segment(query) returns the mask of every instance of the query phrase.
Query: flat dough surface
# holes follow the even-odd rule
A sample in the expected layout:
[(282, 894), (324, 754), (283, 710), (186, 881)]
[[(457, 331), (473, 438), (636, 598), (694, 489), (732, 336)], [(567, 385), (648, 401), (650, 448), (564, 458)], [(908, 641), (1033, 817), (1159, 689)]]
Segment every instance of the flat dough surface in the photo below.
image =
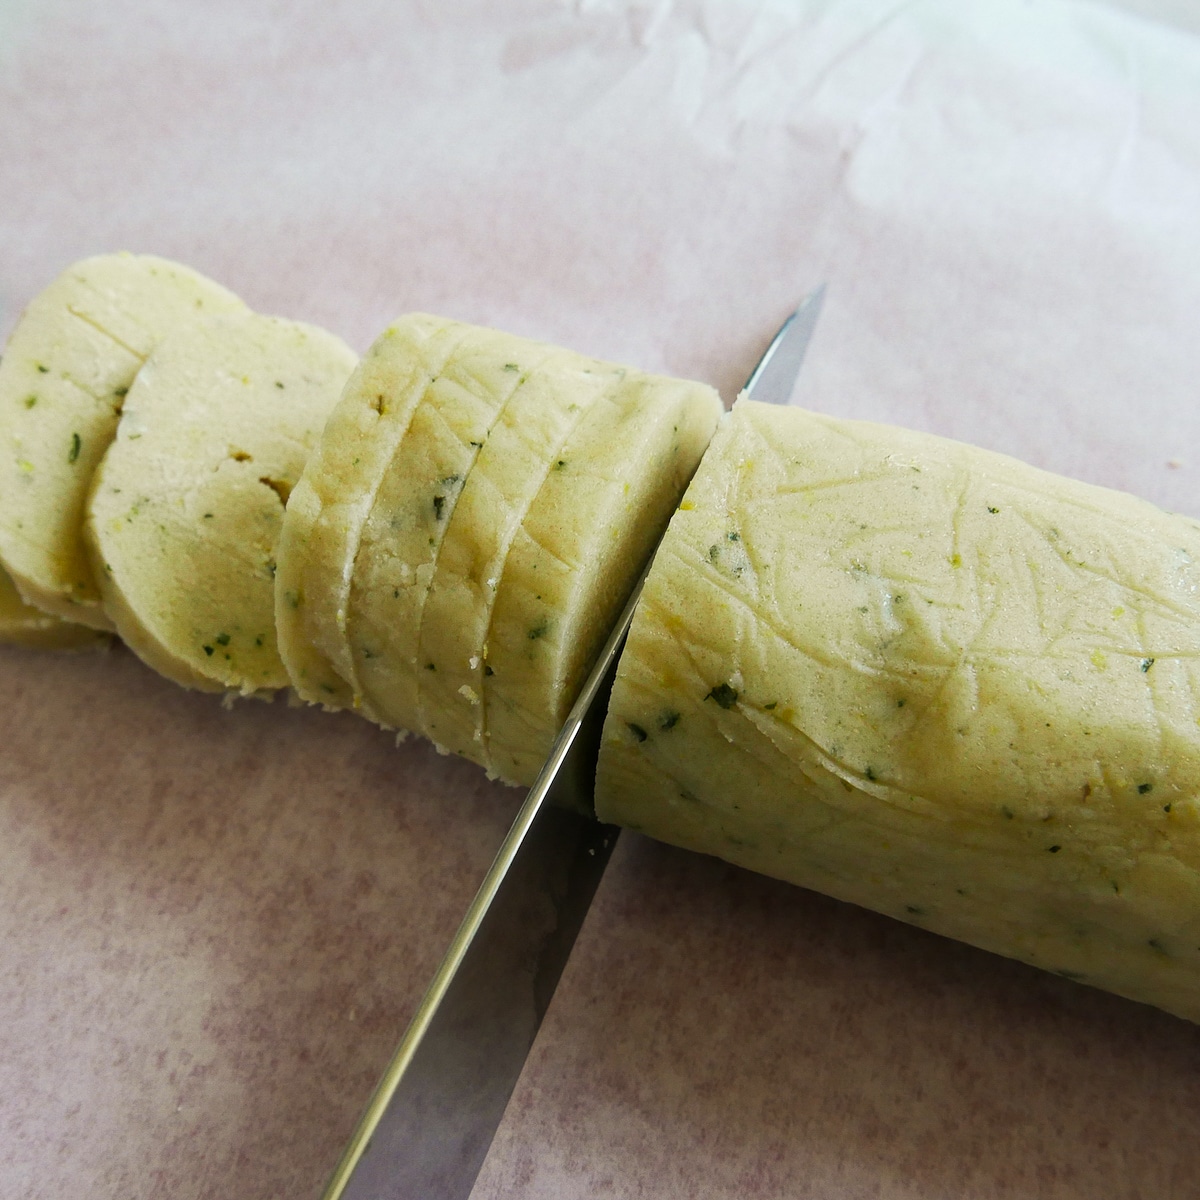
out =
[(1200, 1020), (1200, 524), (1126, 495), (1040, 472), (1014, 460), (928, 435), (742, 401), (716, 438), (660, 548), (622, 658), (605, 727), (597, 784), (599, 816)]
[(124, 640), (152, 666), (178, 683), (207, 690), (267, 691), (288, 686), (289, 679), (278, 653), (274, 627), (276, 550), (286, 502), (355, 363), (355, 354), (335, 336), (311, 326), (254, 313), (200, 319), (164, 339), (149, 357), (130, 390), (116, 437), (98, 470), (87, 517), (88, 544), (107, 610)]
[(126, 393), (146, 356), (165, 334), (203, 314), (245, 310), (244, 304), (229, 291), (185, 266), (148, 255), (112, 254), (85, 259), (66, 270), (31, 301), (11, 335), (0, 367), (0, 557), (27, 600), (66, 619), (109, 629), (82, 540), (84, 506), (92, 476), (113, 437)]

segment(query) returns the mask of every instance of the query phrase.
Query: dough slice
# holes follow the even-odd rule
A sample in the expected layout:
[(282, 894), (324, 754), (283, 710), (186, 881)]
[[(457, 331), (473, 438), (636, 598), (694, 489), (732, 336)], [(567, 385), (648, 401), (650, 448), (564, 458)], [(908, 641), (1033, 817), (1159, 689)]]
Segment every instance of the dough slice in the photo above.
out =
[(331, 708), (354, 707), (356, 691), (346, 620), (354, 565), (362, 532), (387, 468), (417, 406), (431, 381), (439, 375), (467, 328), (447, 319), (412, 313), (395, 321), (373, 344), (350, 379), (288, 503), (278, 548), (275, 599), (279, 650), (295, 691), (305, 700)]
[(0, 568), (0, 642), (42, 649), (80, 650), (107, 646), (110, 640), (108, 635), (98, 630), (64, 621), (24, 602), (7, 572)]
[(154, 350), (131, 387), (116, 437), (97, 471), (87, 519), (86, 535), (107, 611), (122, 638), (154, 669), (186, 687), (247, 693), (286, 687), (289, 681), (277, 649), (274, 627), (275, 551), (287, 499), (357, 359), (350, 349), (331, 333), (294, 322), (247, 313), (195, 320), (164, 339)]
[(12, 333), (0, 366), (0, 557), (26, 601), (70, 621), (110, 630), (82, 542), (83, 510), (92, 475), (114, 435), (124, 397), (144, 359), (164, 335), (206, 313), (245, 311), (245, 305), (233, 294), (185, 266), (150, 256), (115, 254), (86, 259), (69, 268), (31, 302)]
[(481, 709), (484, 670), (488, 653), (486, 637), (496, 593), (509, 548), (534, 497), (561, 454), (562, 447), (589, 408), (616, 387), (625, 370), (563, 350), (554, 353), (524, 381), (501, 412), (463, 485), (445, 534), (426, 601), (419, 633), (418, 729), (438, 746), (484, 764)]
[(541, 768), (590, 665), (675, 508), (714, 431), (722, 409), (716, 392), (701, 384), (630, 372), (615, 390), (591, 407), (553, 465), (513, 542), (503, 570), (487, 636), (487, 657), (483, 675), (483, 732), (486, 767), (506, 781), (529, 786)]
[(742, 401), (714, 440), (659, 550), (622, 659), (603, 734), (597, 781), (597, 815), (1200, 1021), (1200, 525), (1119, 493), (1059, 478), (1007, 458), (930, 436)]
[(488, 438), (500, 411), (553, 351), (547, 346), (485, 328), (465, 327), (457, 349), (424, 394), (388, 466), (364, 529), (354, 569), (347, 623), (362, 706), (367, 715), (385, 725), (405, 730), (418, 729), (418, 638), (425, 604), (444, 534), (452, 522), (458, 496)]

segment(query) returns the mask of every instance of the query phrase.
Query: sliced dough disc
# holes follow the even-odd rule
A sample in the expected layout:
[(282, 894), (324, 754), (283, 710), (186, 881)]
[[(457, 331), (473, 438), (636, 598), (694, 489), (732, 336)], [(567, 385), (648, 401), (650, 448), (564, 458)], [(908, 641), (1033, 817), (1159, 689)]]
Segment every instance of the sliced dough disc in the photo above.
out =
[(487, 656), (483, 676), (483, 726), (486, 766), (506, 781), (529, 786), (541, 768), (588, 669), (686, 487), (723, 411), (716, 392), (701, 384), (631, 372), (615, 391), (591, 408), (554, 463), (508, 552), (487, 636)]
[(287, 686), (289, 680), (278, 653), (274, 628), (274, 559), (285, 504), (356, 361), (354, 353), (331, 333), (294, 322), (249, 313), (197, 320), (164, 339), (152, 353), (131, 387), (115, 440), (98, 469), (88, 511), (87, 538), (106, 609), (123, 639), (153, 668), (186, 687), (248, 693)]
[(602, 738), (596, 790), (598, 816), (1200, 1020), (1200, 525), (1123, 494), (1049, 475), (1011, 459), (928, 435), (741, 401), (716, 436), (656, 556), (618, 671)]
[(24, 602), (7, 572), (0, 568), (0, 642), (42, 649), (82, 650), (102, 647), (109, 644), (110, 636), (101, 631), (64, 621)]
[(458, 348), (426, 391), (386, 471), (364, 529), (355, 564), (347, 625), (364, 712), (383, 724), (406, 731), (418, 728), (418, 637), (426, 600), (445, 532), (450, 527), (459, 494), (489, 437), (499, 412), (553, 351), (550, 347), (483, 328), (466, 326)]
[(298, 696), (330, 708), (355, 706), (354, 666), (346, 626), (350, 586), (361, 536), (386, 470), (420, 400), (433, 378), (439, 375), (467, 328), (449, 320), (417, 313), (400, 318), (375, 341), (348, 382), (289, 501), (278, 548), (275, 603), (279, 651)]
[(502, 410), (463, 485), (442, 543), (419, 630), (418, 729), (438, 746), (484, 764), (482, 737), (482, 693), (487, 654), (486, 636), (505, 559), (529, 507), (558, 458), (563, 445), (590, 407), (615, 388), (626, 371), (564, 350), (555, 352), (533, 371)]
[(245, 311), (245, 305), (233, 294), (185, 266), (154, 257), (113, 254), (86, 259), (67, 269), (31, 302), (11, 335), (0, 366), (0, 558), (26, 600), (67, 620), (110, 630), (111, 624), (100, 607), (100, 591), (87, 559), (82, 540), (83, 513), (92, 475), (113, 437), (125, 396), (145, 358), (164, 335), (206, 313)]

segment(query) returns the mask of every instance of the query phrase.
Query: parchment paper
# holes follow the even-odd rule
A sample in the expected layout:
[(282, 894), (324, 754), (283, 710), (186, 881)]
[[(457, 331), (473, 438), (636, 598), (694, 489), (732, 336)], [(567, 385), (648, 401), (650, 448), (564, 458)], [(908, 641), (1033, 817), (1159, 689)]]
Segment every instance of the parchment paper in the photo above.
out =
[[(770, 334), (804, 291), (826, 280), (827, 305), (796, 399), (811, 408), (932, 429), (1200, 516), (1200, 20), (1185, 6), (1139, 0), (1134, 12), (1069, 0), (742, 2), (323, 3), (11, 0), (0, 6), (0, 334), (37, 290), (76, 257), (121, 248), (170, 255), (213, 275), (261, 310), (325, 324), (361, 350), (398, 313), (418, 307), (715, 383), (730, 400)], [(315, 1197), (521, 797), (413, 740), (401, 746), (356, 717), (190, 695), (155, 677), (126, 652), (63, 658), (7, 649), (0, 659), (0, 1195), (16, 1197)], [(1168, 1198), (1195, 1196), (1200, 1173), (1200, 1031), (1186, 1023), (719, 863), (624, 837), (476, 1189), (477, 1197)]]

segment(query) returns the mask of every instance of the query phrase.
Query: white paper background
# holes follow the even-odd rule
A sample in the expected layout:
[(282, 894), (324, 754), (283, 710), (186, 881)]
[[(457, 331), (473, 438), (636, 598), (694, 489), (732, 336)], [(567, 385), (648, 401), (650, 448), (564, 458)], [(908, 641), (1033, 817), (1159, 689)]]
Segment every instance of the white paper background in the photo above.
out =
[[(323, 323), (362, 349), (398, 312), (419, 307), (713, 382), (731, 399), (771, 332), (802, 293), (824, 279), (829, 297), (797, 397), (810, 408), (933, 429), (1200, 516), (1200, 42), (1192, 9), (1157, 5), (1181, 27), (1082, 2), (528, 3), (10, 2), (0, 7), (0, 333), (38, 289), (76, 257), (118, 248), (164, 253), (205, 270), (263, 310)], [(275, 707), (220, 713), (209, 699), (174, 692), (127, 659), (56, 660), (6, 650), (0, 664), (0, 931), (0, 1193), (25, 1196), (315, 1195), (501, 833), (515, 797), (416, 744), (398, 751), (363, 724)], [(1195, 1181), (1196, 1032), (1183, 1024), (712, 863), (628, 839), (615, 861), (478, 1189), (479, 1195), (1179, 1196)]]

